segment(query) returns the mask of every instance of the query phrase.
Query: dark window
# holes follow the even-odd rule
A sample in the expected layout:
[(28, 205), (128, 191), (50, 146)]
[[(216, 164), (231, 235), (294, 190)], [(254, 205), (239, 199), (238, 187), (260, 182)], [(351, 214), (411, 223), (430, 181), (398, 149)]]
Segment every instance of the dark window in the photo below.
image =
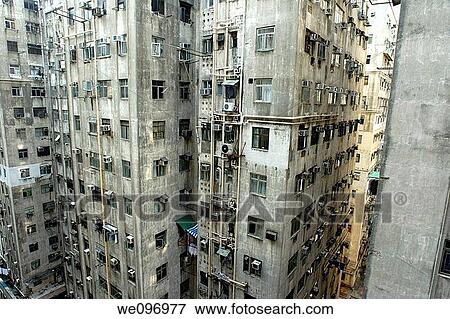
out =
[(121, 138), (124, 139), (128, 140), (129, 138), (129, 134), (130, 126), (129, 121), (125, 120), (121, 120), (123, 121), (120, 121), (121, 129)]
[(297, 252), (289, 259), (288, 264), (288, 275), (292, 273), (297, 266), (298, 262), (298, 252)]
[(152, 7), (152, 11), (162, 15), (164, 15), (165, 11), (164, 10), (165, 5), (164, 2), (166, 1), (162, 0), (153, 0), (151, 1)]
[(180, 20), (183, 22), (187, 23), (191, 23), (191, 5), (188, 3), (181, 1), (180, 2)]
[(164, 81), (153, 80), (152, 83), (152, 99), (162, 99), (164, 98), (165, 86), (164, 87), (165, 83)]
[(40, 55), (42, 54), (42, 46), (37, 44), (29, 44), (31, 43), (27, 44), (29, 54)]
[(155, 235), (156, 249), (161, 249), (165, 247), (166, 246), (167, 238), (167, 231), (163, 231)]
[(260, 128), (254, 127), (252, 130), (252, 148), (267, 150), (269, 149), (269, 128)]
[(30, 253), (37, 251), (39, 249), (39, 245), (37, 242), (29, 245), (29, 249)]
[(450, 240), (448, 239), (446, 239), (443, 253), (442, 258), (442, 262), (441, 266), (440, 271), (442, 274), (450, 275)]
[(10, 52), (18, 52), (18, 43), (14, 41), (7, 41), (7, 50)]
[(304, 126), (300, 126), (299, 130), (298, 141), (298, 148), (296, 149), (301, 150), (306, 149), (308, 145), (308, 133), (309, 131)]
[(320, 137), (320, 126), (315, 126), (312, 128), (311, 137), (311, 145), (317, 145), (319, 143)]
[(131, 165), (130, 161), (122, 160), (122, 176), (127, 178), (131, 178)]
[(156, 273), (157, 281), (159, 281), (167, 277), (167, 263), (166, 263), (162, 265), (161, 266), (156, 268)]
[(44, 146), (46, 147), (38, 147), (37, 150), (37, 156), (40, 157), (45, 156), (49, 156), (50, 154), (50, 147), (48, 146)]

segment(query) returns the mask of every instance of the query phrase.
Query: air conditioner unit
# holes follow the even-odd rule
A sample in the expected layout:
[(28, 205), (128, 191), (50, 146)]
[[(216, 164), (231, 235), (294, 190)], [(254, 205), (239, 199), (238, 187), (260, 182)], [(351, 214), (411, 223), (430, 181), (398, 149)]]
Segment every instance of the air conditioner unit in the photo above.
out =
[(220, 124), (213, 124), (213, 131), (221, 131), (222, 129), (222, 125)]
[(110, 132), (111, 130), (111, 125), (107, 125), (104, 124), (100, 125), (100, 128), (102, 132)]
[(81, 149), (77, 148), (75, 148), (72, 150), (74, 154), (81, 154)]
[(201, 239), (200, 242), (200, 248), (203, 249), (207, 249), (207, 239)]
[(325, 10), (325, 15), (332, 15), (332, 9), (328, 8), (326, 9)]
[(91, 184), (90, 184), (86, 186), (88, 190), (92, 190), (91, 191), (95, 189), (95, 185)]
[(239, 75), (241, 74), (241, 68), (239, 67), (240, 68), (235, 68), (233, 71), (234, 75), (238, 76)]
[(310, 85), (310, 81), (306, 80), (302, 80), (302, 87), (309, 87)]
[(87, 254), (89, 254), (90, 251), (88, 247), (87, 249), (84, 249), (84, 253)]
[(330, 93), (337, 93), (337, 87), (329, 87), (328, 89)]
[(86, 281), (90, 282), (90, 280), (91, 282), (93, 278), (92, 277), (92, 276), (87, 276), (86, 279)]
[(212, 89), (210, 88), (203, 88), (201, 91), (201, 95), (204, 96), (208, 96), (212, 94)]
[(267, 230), (266, 233), (266, 239), (273, 241), (276, 241), (278, 236), (278, 233), (273, 231)]
[(325, 88), (325, 84), (323, 83), (317, 83), (316, 85), (316, 89), (319, 90), (324, 90)]
[(313, 166), (313, 172), (316, 173), (320, 172), (320, 167), (319, 166), (315, 166), (314, 168)]
[(168, 159), (164, 157), (158, 160), (158, 165), (162, 166), (166, 166), (168, 163)]
[(318, 41), (319, 39), (319, 35), (314, 33), (312, 34), (311, 34), (309, 39), (312, 41)]
[(130, 235), (129, 234), (126, 238), (126, 241), (127, 243), (132, 245), (133, 243), (134, 245), (134, 237)]
[(225, 132), (229, 133), (233, 131), (233, 126), (231, 125), (225, 125), (224, 130)]
[(235, 106), (234, 102), (225, 102), (223, 107), (223, 111), (226, 112), (234, 112), (235, 110)]
[(367, 15), (363, 12), (365, 11), (360, 10), (358, 13), (358, 19), (361, 20), (365, 20), (367, 19)]
[(111, 258), (110, 262), (111, 266), (115, 267), (119, 265), (119, 260), (115, 258)]
[(308, 136), (308, 130), (306, 129), (303, 129), (299, 130), (299, 136)]
[(136, 273), (134, 269), (130, 269), (129, 268), (128, 273), (129, 276), (134, 278)]
[(97, 7), (92, 9), (92, 15), (98, 17), (100, 17), (106, 14), (106, 9), (104, 9), (100, 7)]
[(340, 28), (343, 29), (347, 29), (347, 23), (345, 22), (341, 22), (340, 24)]
[(115, 42), (124, 42), (125, 40), (125, 39), (124, 35), (113, 35), (112, 37), (112, 41)]
[(262, 265), (261, 261), (255, 260), (253, 261), (252, 261), (251, 265), (252, 269), (256, 271), (260, 271), (261, 269), (261, 263)]
[(105, 164), (106, 163), (112, 163), (113, 159), (112, 156), (104, 156), (103, 160)]
[(208, 164), (202, 163), (200, 166), (201, 171), (209, 171), (210, 169), (210, 165)]

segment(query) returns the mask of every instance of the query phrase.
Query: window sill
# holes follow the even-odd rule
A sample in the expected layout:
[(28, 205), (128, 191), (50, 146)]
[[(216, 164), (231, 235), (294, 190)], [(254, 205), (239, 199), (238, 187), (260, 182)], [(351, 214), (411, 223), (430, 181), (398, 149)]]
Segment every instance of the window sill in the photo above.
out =
[(104, 59), (111, 58), (111, 55), (107, 55), (105, 56), (98, 56), (95, 58), (100, 59)]
[(269, 152), (269, 150), (267, 149), (253, 148), (252, 146), (252, 150), (256, 151), (265, 152)]
[(266, 199), (267, 198), (266, 195), (264, 195), (256, 193), (250, 192), (251, 195)]
[(271, 105), (272, 103), (272, 101), (265, 101), (259, 100), (255, 100), (254, 103), (257, 104)]
[(255, 235), (249, 234), (247, 232), (247, 236), (258, 240), (263, 241), (263, 238), (261, 237), (259, 237)]
[(273, 52), (274, 50), (274, 48), (270, 48), (272, 49), (257, 49), (256, 52), (259, 53), (264, 53)]

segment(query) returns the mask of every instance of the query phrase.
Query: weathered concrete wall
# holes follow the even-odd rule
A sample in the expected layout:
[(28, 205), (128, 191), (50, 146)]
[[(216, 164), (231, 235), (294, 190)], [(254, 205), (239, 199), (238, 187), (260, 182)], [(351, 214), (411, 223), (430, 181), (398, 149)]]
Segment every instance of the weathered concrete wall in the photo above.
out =
[[(387, 124), (386, 146), (382, 174), (390, 179), (383, 182), (380, 190), (384, 193), (391, 193), (394, 199), (391, 212), (384, 205), (377, 213), (392, 214), (392, 219), (389, 223), (378, 216), (376, 226), (367, 282), (367, 298), (422, 298), (433, 297), (431, 290), (436, 272), (440, 266), (440, 262), (437, 258), (441, 229), (445, 212), (450, 167), (449, 86), (449, 59), (448, 42), (450, 34), (447, 23), (450, 13), (450, 2), (441, 0), (428, 0), (424, 1), (403, 1), (397, 45), (396, 62), (390, 106), (391, 114)], [(439, 297), (450, 297), (448, 280), (446, 284), (440, 288), (447, 291)], [(408, 199), (403, 201), (402, 192)]]

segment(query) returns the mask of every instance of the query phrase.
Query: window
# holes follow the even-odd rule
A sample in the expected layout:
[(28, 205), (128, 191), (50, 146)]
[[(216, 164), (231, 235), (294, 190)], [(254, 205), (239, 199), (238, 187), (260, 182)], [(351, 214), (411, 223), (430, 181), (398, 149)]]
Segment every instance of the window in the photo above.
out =
[(367, 55), (366, 60), (366, 64), (370, 64), (371, 60), (371, 55)]
[(328, 104), (333, 105), (335, 105), (337, 101), (337, 92), (329, 92), (328, 95)]
[(20, 128), (15, 130), (16, 132), (16, 137), (20, 139), (26, 139), (26, 129), (24, 128)]
[(163, 81), (153, 80), (152, 83), (152, 99), (162, 99), (164, 98), (165, 86), (164, 88), (165, 82)]
[(302, 125), (299, 129), (298, 136), (298, 145), (297, 150), (303, 150), (307, 148), (308, 140), (308, 129), (307, 129), (303, 126)]
[(94, 152), (90, 152), (90, 157), (89, 155), (90, 162), (89, 160), (90, 167), (94, 168), (99, 169), (100, 165), (99, 160), (99, 154)]
[(19, 65), (11, 64), (9, 67), (9, 76), (12, 78), (20, 78), (21, 76), (20, 67)]
[(164, 139), (165, 137), (165, 121), (153, 121), (153, 139), (156, 140)]
[(20, 118), (24, 118), (25, 113), (24, 112), (24, 108), (14, 108), (14, 117), (18, 119)]
[(48, 201), (50, 202), (46, 202), (42, 204), (43, 213), (50, 213), (54, 212), (55, 208), (55, 202), (53, 201)]
[[(94, 58), (94, 47), (92, 43), (88, 43), (90, 44), (85, 44), (87, 45), (83, 47), (83, 58), (84, 62), (88, 62)], [(87, 11), (86, 9), (85, 11)]]
[(254, 102), (271, 103), (272, 101), (272, 79), (255, 79), (256, 98)]
[(155, 160), (157, 161), (153, 161), (153, 177), (158, 177), (165, 176), (166, 174), (166, 170), (167, 162), (163, 160)]
[(364, 76), (364, 85), (368, 85), (369, 77), (370, 76)]
[(246, 255), (244, 255), (243, 264), (243, 271), (252, 275), (256, 276), (261, 277), (262, 269), (262, 262), (259, 260)]
[(165, 13), (164, 9), (165, 5), (165, 3), (164, 5), (165, 0), (151, 0), (152, 10), (152, 12), (162, 15), (166, 14)]
[(40, 33), (40, 25), (37, 23), (26, 21), (25, 24), (25, 31), (29, 33), (38, 34)]
[(361, 159), (361, 155), (360, 154), (356, 154), (356, 161), (355, 159), (356, 163), (359, 163)]
[(51, 245), (58, 244), (59, 240), (58, 241), (58, 236), (53, 236), (48, 238), (49, 245)]
[(189, 82), (180, 82), (180, 99), (183, 100), (189, 100)]
[(29, 249), (30, 253), (37, 251), (39, 249), (39, 245), (37, 241), (36, 243), (29, 244)]
[(202, 49), (204, 54), (212, 54), (213, 50), (213, 40), (212, 36), (205, 36), (207, 37), (203, 37), (202, 44)]
[(126, 34), (122, 34), (117, 41), (117, 52), (119, 56), (126, 56), (126, 55), (128, 52), (127, 36)]
[(129, 95), (128, 84), (128, 79), (121, 79), (119, 80), (120, 94), (120, 98), (123, 99), (128, 99)]
[(254, 194), (257, 194), (262, 196), (266, 196), (267, 180), (267, 176), (251, 173), (250, 174), (250, 192)]
[(297, 252), (289, 259), (288, 264), (288, 275), (292, 273), (294, 271), (297, 266), (298, 262), (298, 252)]
[(52, 166), (47, 164), (45, 165), (41, 165), (40, 168), (40, 175), (46, 175), (51, 174), (52, 170)]
[(301, 99), (302, 103), (306, 103), (309, 104), (310, 102), (311, 88), (308, 86), (303, 86), (302, 89), (301, 95)]
[(22, 88), (20, 87), (12, 87), (11, 91), (11, 95), (14, 97), (22, 97), (23, 95)]
[(201, 163), (200, 166), (200, 180), (205, 181), (209, 181), (210, 179), (210, 165), (206, 163)]
[(127, 5), (127, 0), (117, 0), (117, 8), (121, 10), (125, 10)]
[(105, 38), (103, 39), (96, 40), (96, 51), (97, 57), (106, 57), (111, 55), (110, 43), (108, 39)]
[(50, 154), (50, 147), (48, 146), (42, 146), (37, 148), (37, 155), (38, 157), (49, 156)]
[(298, 233), (299, 229), (300, 231), (301, 224), (299, 216), (297, 216), (291, 220), (291, 228), (290, 235), (291, 237)]
[(152, 38), (152, 42), (151, 53), (153, 57), (162, 57), (164, 53), (164, 39), (160, 37), (157, 37), (153, 36)]
[(32, 197), (32, 188), (26, 188), (22, 190), (22, 196), (23, 198), (27, 198)]
[(124, 139), (128, 140), (129, 138), (129, 134), (130, 126), (129, 121), (125, 120), (121, 120), (120, 122), (121, 128), (121, 138)]
[(123, 198), (124, 204), (124, 210), (126, 215), (132, 216), (133, 214), (133, 204), (131, 199), (125, 197)]
[(53, 185), (51, 184), (44, 184), (46, 185), (41, 185), (41, 194), (51, 193), (53, 190)]
[(18, 151), (18, 155), (19, 159), (24, 159), (28, 158), (28, 149), (19, 149)]
[(7, 51), (10, 52), (18, 52), (18, 43), (15, 41), (7, 41)]
[(263, 28), (258, 28), (257, 31), (257, 36), (256, 47), (257, 51), (270, 51), (274, 49), (274, 27), (265, 27)]
[(156, 249), (161, 249), (165, 247), (166, 245), (167, 235), (167, 231), (163, 231), (155, 235)]
[(30, 177), (30, 170), (29, 168), (26, 168), (18, 170), (20, 171), (20, 177), (22, 178), (26, 178)]
[(32, 270), (35, 270), (40, 267), (40, 259), (38, 259), (33, 261), (32, 261), (30, 265)]
[(124, 160), (122, 160), (122, 176), (127, 178), (131, 178), (131, 165), (130, 161)]
[(79, 115), (75, 115), (74, 118), (74, 122), (75, 130), (81, 130), (81, 122), (80, 117)]
[(5, 28), (8, 29), (15, 29), (15, 21), (11, 19), (6, 19), (5, 17)]
[(214, 6), (214, 0), (205, 0), (205, 6), (206, 8), (210, 8)]
[(32, 87), (31, 90), (31, 97), (45, 97), (45, 89), (42, 87)]
[(358, 144), (361, 144), (362, 142), (363, 136), (362, 135), (358, 135)]
[(68, 13), (67, 11), (68, 17), (68, 22), (70, 26), (73, 26), (75, 22), (74, 18), (75, 14), (75, 8), (71, 7), (73, 8), (69, 8), (67, 9)]
[(38, 2), (34, 0), (24, 0), (24, 8), (29, 10), (37, 12), (38, 10)]
[(30, 225), (26, 227), (26, 233), (29, 235), (34, 233), (38, 230), (37, 229), (35, 224), (31, 225)]
[(256, 149), (267, 150), (269, 149), (269, 128), (261, 128), (256, 127), (252, 128), (252, 148)]
[(167, 263), (166, 263), (162, 265), (161, 266), (156, 268), (156, 276), (157, 282), (162, 280), (163, 279), (167, 277)]
[(191, 6), (190, 4), (183, 1), (180, 1), (180, 21), (184, 22), (185, 23), (191, 23)]
[(95, 119), (89, 119), (89, 133), (93, 134), (97, 134), (97, 123)]
[(98, 98), (104, 98), (108, 97), (108, 88), (112, 87), (111, 86), (111, 81), (107, 80), (99, 80), (97, 83), (97, 94)]
[(38, 44), (32, 44), (28, 43), (27, 46), (29, 55), (30, 54), (37, 55), (41, 55), (42, 53), (42, 46)]
[(35, 128), (35, 137), (36, 137), (40, 138), (49, 136), (49, 131), (48, 127), (42, 127), (38, 128)]
[(264, 220), (254, 217), (250, 216), (248, 218), (248, 235), (249, 235), (260, 238), (261, 239), (263, 238), (264, 224)]
[(302, 173), (295, 176), (295, 192), (298, 193), (303, 192), (305, 188), (306, 177), (305, 177), (303, 173)]
[(442, 256), (442, 261), (440, 269), (440, 272), (441, 274), (450, 275), (450, 239), (446, 239), (444, 245), (444, 250)]

